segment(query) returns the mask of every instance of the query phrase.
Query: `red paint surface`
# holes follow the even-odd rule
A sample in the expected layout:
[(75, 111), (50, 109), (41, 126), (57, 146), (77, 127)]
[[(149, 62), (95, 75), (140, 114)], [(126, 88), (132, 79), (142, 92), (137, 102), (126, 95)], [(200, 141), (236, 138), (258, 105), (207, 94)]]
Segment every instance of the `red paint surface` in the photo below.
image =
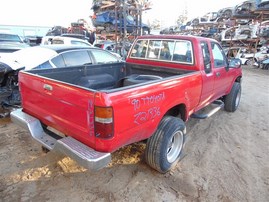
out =
[[(190, 70), (195, 70), (195, 72), (180, 77), (162, 80), (160, 82), (124, 90), (108, 94), (100, 92), (94, 92), (51, 80), (42, 78), (22, 72), (20, 72), (19, 77), (23, 110), (37, 118), (42, 122), (60, 131), (69, 136), (71, 136), (98, 151), (112, 152), (125, 145), (145, 139), (151, 136), (157, 128), (159, 123), (168, 110), (175, 106), (182, 104), (186, 106), (186, 115), (185, 120), (187, 120), (192, 113), (202, 108), (221, 96), (228, 94), (235, 79), (241, 76), (241, 68), (225, 70), (225, 68), (214, 69), (210, 74), (205, 74), (203, 64), (202, 55), (199, 44), (201, 40), (210, 42), (210, 39), (174, 35), (176, 36), (158, 36), (162, 38), (188, 39), (193, 43), (195, 61), (194, 65), (185, 65), (168, 62), (161, 62), (128, 58), (127, 63), (147, 65), (171, 68), (178, 68)], [(114, 137), (111, 139), (100, 139), (95, 137), (94, 130), (94, 106), (112, 106), (114, 117)], [(53, 91), (48, 91), (43, 88), (44, 84), (52, 85)], [(218, 78), (214, 75), (220, 70), (222, 78)], [(152, 38), (156, 36), (149, 36), (146, 38)]]

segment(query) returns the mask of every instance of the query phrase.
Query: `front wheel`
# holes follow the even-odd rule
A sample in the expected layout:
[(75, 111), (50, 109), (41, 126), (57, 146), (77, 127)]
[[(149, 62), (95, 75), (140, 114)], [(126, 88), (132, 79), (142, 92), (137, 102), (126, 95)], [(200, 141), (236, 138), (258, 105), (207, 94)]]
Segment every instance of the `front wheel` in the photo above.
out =
[(241, 97), (241, 84), (237, 82), (236, 81), (233, 85), (233, 86), (229, 94), (225, 96), (224, 101), (225, 107), (224, 105), (225, 110), (229, 112), (233, 112), (236, 111), (239, 105)]
[(253, 66), (256, 61), (255, 59), (251, 58), (252, 59), (248, 59), (245, 63), (245, 65), (249, 66)]
[(158, 127), (157, 131), (148, 139), (145, 152), (145, 159), (148, 165), (161, 173), (165, 173), (173, 168), (179, 160), (182, 154), (185, 139), (186, 129), (184, 122), (180, 119), (175, 117), (168, 116), (164, 117)]

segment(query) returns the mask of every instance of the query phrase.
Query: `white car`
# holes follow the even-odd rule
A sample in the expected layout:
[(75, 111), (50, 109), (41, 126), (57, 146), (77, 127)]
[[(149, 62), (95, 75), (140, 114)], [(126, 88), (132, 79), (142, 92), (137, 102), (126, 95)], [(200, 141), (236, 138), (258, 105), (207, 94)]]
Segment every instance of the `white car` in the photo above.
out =
[(20, 104), (20, 96), (18, 84), (18, 74), (20, 70), (25, 69), (23, 70), (50, 68), (59, 68), (73, 66), (90, 65), (106, 63), (112, 63), (125, 62), (121, 58), (117, 57), (111, 52), (98, 48), (92, 47), (88, 47), (75, 45), (71, 46), (63, 45), (46, 45), (42, 46), (36, 46), (27, 48), (11, 53), (0, 58), (0, 105), (6, 104), (7, 105), (16, 105)]
[(25, 42), (20, 36), (16, 34), (4, 33), (0, 33), (0, 59), (3, 56), (11, 53), (24, 48), (30, 47), (30, 45)]
[(224, 50), (228, 58), (239, 58), (241, 61), (243, 65), (258, 65), (258, 62), (263, 60), (268, 57), (269, 57), (268, 49), (264, 47), (260, 48), (262, 49), (256, 52), (253, 50), (251, 51), (246, 49), (246, 47), (231, 47)]
[[(78, 38), (73, 37), (61, 36), (47, 36), (43, 37), (41, 45), (62, 45), (73, 46), (77, 45), (81, 47), (93, 47), (94, 45), (93, 45), (86, 40)], [(112, 49), (104, 49), (106, 50), (110, 51), (112, 54), (119, 58), (122, 58), (119, 54), (114, 52), (114, 48)], [(105, 48), (100, 47), (97, 45), (96, 44), (95, 46), (103, 49)]]
[(197, 17), (195, 18), (191, 21), (191, 25), (194, 26), (208, 24), (215, 24), (222, 20), (222, 19), (219, 18), (218, 13), (219, 12), (209, 12), (207, 13), (201, 17)]
[(42, 40), (41, 45), (51, 45), (55, 44), (70, 45), (76, 45), (89, 47), (94, 46), (86, 40), (81, 39), (73, 37), (59, 36), (45, 36), (47, 37), (43, 37)]
[(241, 40), (252, 39), (256, 39), (257, 37), (257, 33), (259, 25), (257, 24), (246, 24), (248, 25), (237, 26), (231, 27), (226, 29), (221, 32), (221, 41), (224, 42), (228, 42)]

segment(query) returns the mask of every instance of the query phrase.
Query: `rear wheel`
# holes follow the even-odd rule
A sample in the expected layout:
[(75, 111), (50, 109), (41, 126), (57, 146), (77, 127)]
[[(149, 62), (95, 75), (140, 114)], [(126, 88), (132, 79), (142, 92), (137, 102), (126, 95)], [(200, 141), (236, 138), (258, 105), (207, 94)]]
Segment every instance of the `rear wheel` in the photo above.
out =
[(168, 116), (163, 118), (163, 119), (159, 125), (157, 131), (148, 139), (146, 148), (145, 153), (145, 159), (148, 165), (161, 173), (164, 173), (170, 170), (174, 167), (181, 157), (184, 145), (186, 129), (184, 122), (180, 119), (175, 117)]
[(225, 96), (224, 101), (225, 107), (224, 105), (225, 110), (229, 112), (233, 112), (236, 111), (239, 105), (241, 97), (241, 84), (237, 82), (236, 81), (233, 85), (233, 86), (229, 94)]

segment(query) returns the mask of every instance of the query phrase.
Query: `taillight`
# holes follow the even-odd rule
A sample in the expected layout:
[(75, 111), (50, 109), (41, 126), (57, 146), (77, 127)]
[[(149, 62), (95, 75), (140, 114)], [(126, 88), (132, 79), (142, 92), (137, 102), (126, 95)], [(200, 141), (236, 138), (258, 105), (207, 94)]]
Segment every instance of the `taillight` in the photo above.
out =
[(95, 106), (95, 136), (98, 138), (108, 139), (113, 137), (114, 135), (113, 116), (113, 111), (112, 107), (101, 107)]

